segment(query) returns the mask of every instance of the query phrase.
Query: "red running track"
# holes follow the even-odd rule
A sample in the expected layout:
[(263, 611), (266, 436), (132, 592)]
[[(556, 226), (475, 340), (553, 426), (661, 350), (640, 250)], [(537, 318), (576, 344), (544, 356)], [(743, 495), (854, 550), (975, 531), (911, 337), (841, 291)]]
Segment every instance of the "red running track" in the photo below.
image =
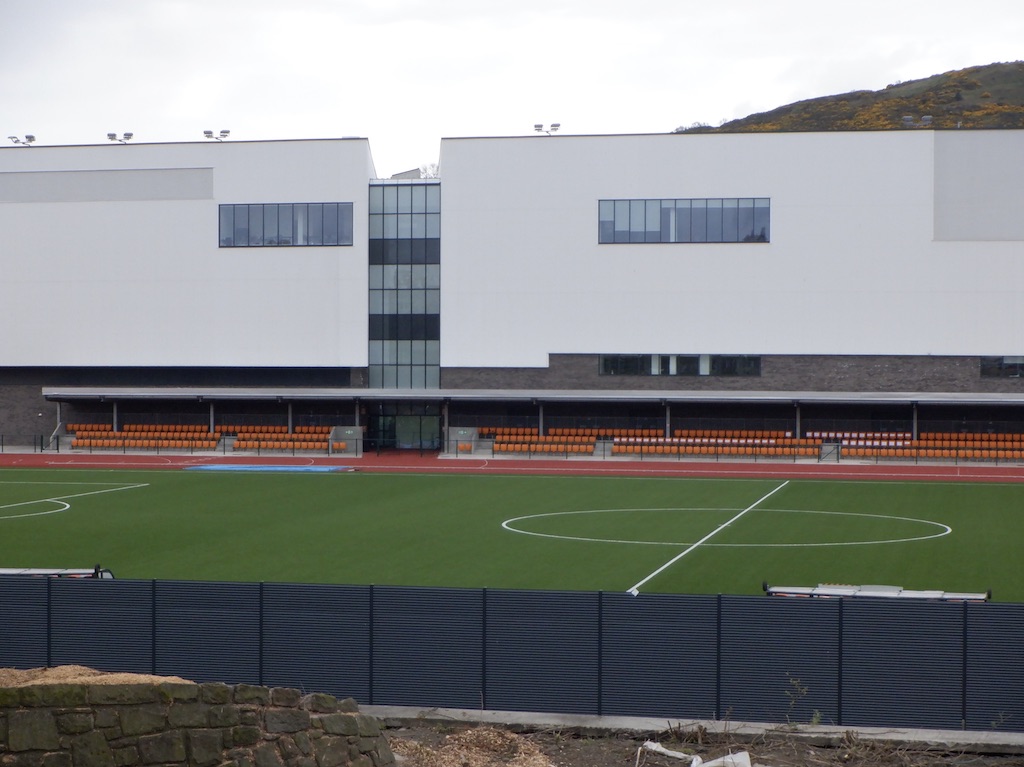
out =
[(417, 451), (390, 451), (379, 454), (367, 454), (359, 458), (349, 457), (271, 455), (253, 456), (212, 454), (86, 453), (25, 453), (7, 452), (0, 454), (0, 467), (20, 468), (115, 469), (179, 469), (207, 465), (337, 466), (365, 472), (393, 472), (481, 474), (513, 474), (559, 476), (680, 477), (760, 478), (925, 481), (1024, 482), (1024, 465), (882, 462), (884, 463), (746, 462), (736, 460), (718, 461), (601, 459), (527, 459), (441, 456), (435, 453), (421, 454)]

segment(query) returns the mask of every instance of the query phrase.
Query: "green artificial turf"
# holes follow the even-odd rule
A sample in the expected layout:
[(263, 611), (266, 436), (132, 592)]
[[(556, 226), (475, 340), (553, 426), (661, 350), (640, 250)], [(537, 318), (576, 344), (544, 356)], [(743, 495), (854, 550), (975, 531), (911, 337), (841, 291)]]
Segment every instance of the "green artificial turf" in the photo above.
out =
[(380, 474), (352, 473), (313, 474), (150, 471), (0, 470), (0, 567), (110, 567), (119, 578), (328, 583), (533, 589), (625, 591), (638, 583), (647, 592), (758, 594), (762, 584), (808, 586), (820, 583), (887, 584), (906, 588), (977, 592), (992, 588), (996, 601), (1024, 602), (1024, 580), (1017, 565), (1017, 544), (1024, 535), (1024, 485), (844, 481), (741, 480)]

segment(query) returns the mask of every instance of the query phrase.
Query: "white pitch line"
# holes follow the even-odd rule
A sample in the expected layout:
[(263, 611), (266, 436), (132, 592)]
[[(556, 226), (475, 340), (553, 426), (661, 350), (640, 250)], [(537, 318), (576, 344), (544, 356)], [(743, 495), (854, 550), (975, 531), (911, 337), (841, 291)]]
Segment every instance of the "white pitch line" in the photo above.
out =
[(639, 588), (726, 528), (738, 520), (787, 485), (790, 481), (787, 480), (708, 534), (641, 580), (626, 592), (634, 596), (639, 595)]
[[(71, 505), (65, 502), (66, 500), (94, 495), (147, 487), (148, 483), (126, 485), (118, 486), (97, 490), (14, 503), (7, 504), (0, 506), (0, 511), (13, 508), (43, 503), (57, 503), (62, 504), (64, 508), (32, 513), (9, 516), (0, 514), (0, 521), (17, 519), (36, 516), (43, 516), (63, 512), (70, 509)], [(66, 485), (75, 483), (62, 483)]]

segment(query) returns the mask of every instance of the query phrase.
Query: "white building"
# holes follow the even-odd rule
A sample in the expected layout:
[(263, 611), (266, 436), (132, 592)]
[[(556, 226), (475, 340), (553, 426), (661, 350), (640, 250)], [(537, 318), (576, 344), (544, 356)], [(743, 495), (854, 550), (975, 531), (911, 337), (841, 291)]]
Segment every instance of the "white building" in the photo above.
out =
[(10, 146), (0, 152), (0, 299), (9, 319), (0, 340), (0, 394), (9, 403), (0, 421), (4, 434), (49, 434), (57, 421), (161, 413), (184, 418), (251, 418), (358, 423), (387, 440), (397, 418), (415, 418), (431, 444), (444, 424), (626, 422), (660, 426), (706, 423), (821, 425), (908, 430), (922, 424), (1024, 429), (1024, 184), (1024, 132), (902, 130), (881, 132), (455, 138), (442, 141), (439, 180), (375, 180), (369, 145), (364, 139), (43, 147)]

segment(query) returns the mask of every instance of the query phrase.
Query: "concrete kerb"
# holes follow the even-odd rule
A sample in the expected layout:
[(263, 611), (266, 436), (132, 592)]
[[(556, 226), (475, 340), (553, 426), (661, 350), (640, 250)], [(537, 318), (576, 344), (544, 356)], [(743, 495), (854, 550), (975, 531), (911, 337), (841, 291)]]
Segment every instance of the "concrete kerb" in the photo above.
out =
[(1024, 733), (997, 731), (944, 730), (886, 727), (841, 727), (820, 725), (780, 724), (718, 720), (677, 720), (666, 718), (558, 714), (365, 705), (360, 704), (360, 712), (376, 717), (386, 729), (425, 723), (449, 724), (458, 723), (473, 726), (487, 725), (517, 729), (561, 729), (595, 735), (621, 733), (625, 732), (648, 736), (668, 732), (688, 732), (702, 728), (711, 735), (726, 735), (740, 742), (747, 742), (768, 735), (799, 739), (811, 745), (836, 747), (852, 733), (859, 740), (921, 748), (935, 748), (966, 753), (1010, 755), (1024, 754)]

